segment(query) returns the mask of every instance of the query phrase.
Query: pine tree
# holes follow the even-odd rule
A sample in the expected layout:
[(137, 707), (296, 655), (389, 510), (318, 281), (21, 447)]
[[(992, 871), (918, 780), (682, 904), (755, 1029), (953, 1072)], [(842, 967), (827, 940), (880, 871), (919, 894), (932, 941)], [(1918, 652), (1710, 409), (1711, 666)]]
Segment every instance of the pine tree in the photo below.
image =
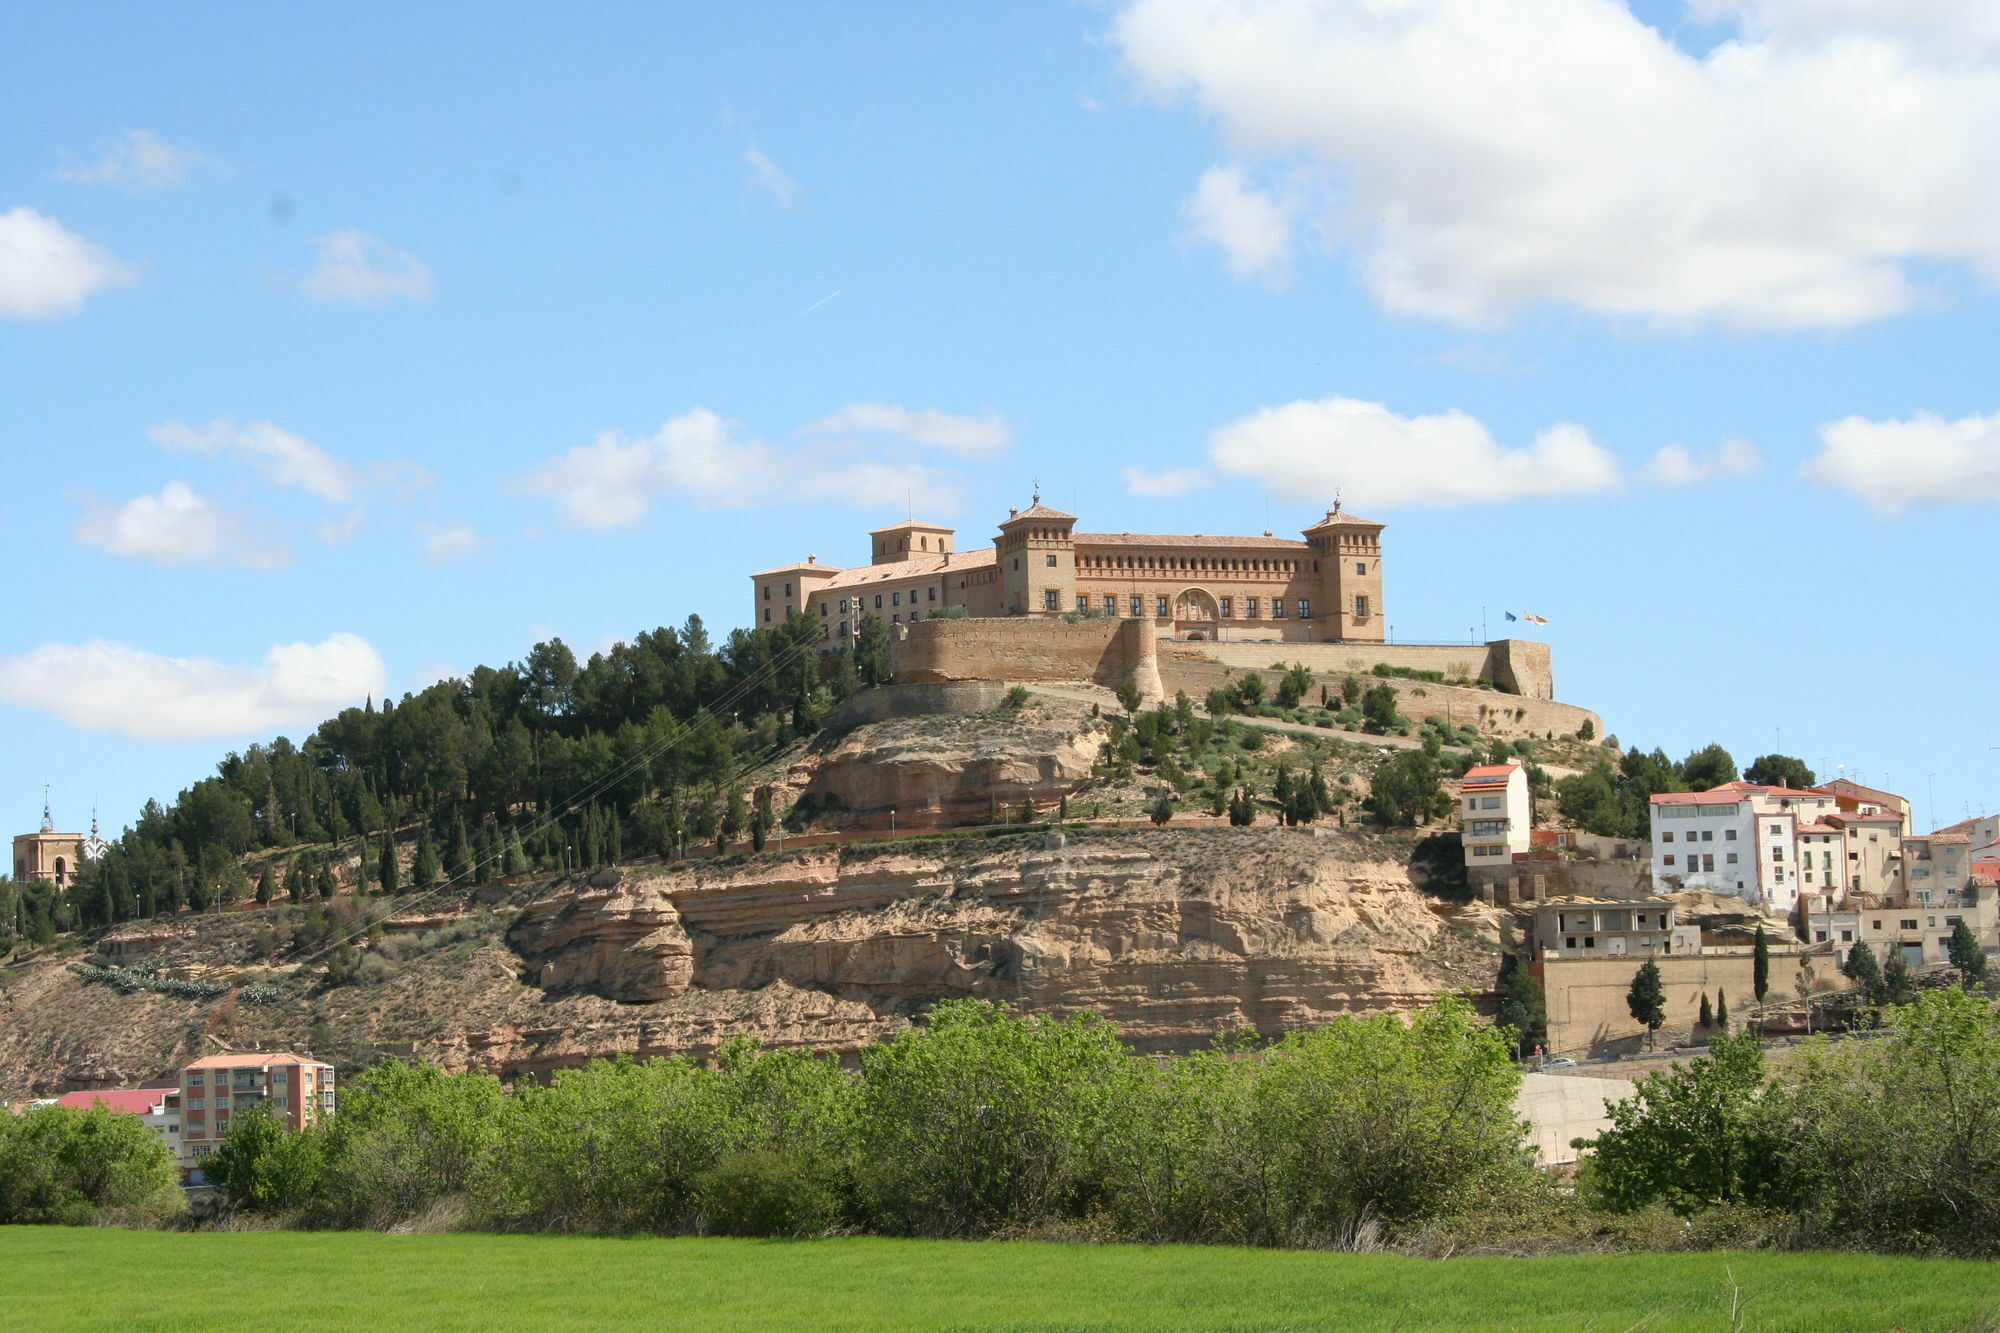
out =
[(1698, 1020), (1699, 1025), (1703, 1030), (1711, 1029), (1715, 1023), (1714, 1013), (1710, 1000), (1705, 991), (1700, 996)]
[(398, 892), (400, 885), (399, 867), (393, 829), (384, 834), (379, 860), (377, 877), (383, 893), (392, 895)]
[(288, 898), (295, 903), (303, 901), (307, 886), (301, 857), (295, 855), (288, 865), (285, 877), (285, 891)]
[(1770, 955), (1769, 944), (1764, 926), (1760, 922), (1756, 931), (1753, 950), (1753, 990), (1756, 1001), (1760, 1004), (1764, 1002), (1770, 987)]
[(716, 850), (718, 855), (726, 853), (728, 847), (741, 833), (746, 826), (748, 813), (744, 797), (740, 788), (732, 788), (727, 798), (717, 830)]
[(267, 905), (271, 902), (275, 892), (274, 871), (272, 863), (267, 860), (263, 866), (255, 888), (255, 899), (261, 905)]
[(1025, 797), (1016, 815), (1016, 822), (1024, 825), (1035, 822), (1036, 813), (1031, 800)]
[(1633, 1018), (1646, 1026), (1648, 1033), (1648, 1048), (1652, 1048), (1653, 1036), (1665, 1021), (1665, 997), (1660, 971), (1655, 962), (1649, 960), (1637, 970), (1627, 996), (1628, 1010)]
[(1165, 825), (1171, 820), (1174, 814), (1174, 806), (1168, 795), (1163, 790), (1150, 808), (1150, 818), (1155, 825)]
[(1960, 971), (1965, 987), (1985, 981), (1989, 961), (1967, 923), (1961, 918), (1954, 926), (1948, 941), (1948, 956), (1952, 965)]
[(315, 887), (318, 897), (322, 900), (329, 900), (335, 896), (337, 885), (330, 863), (321, 862), (315, 880)]

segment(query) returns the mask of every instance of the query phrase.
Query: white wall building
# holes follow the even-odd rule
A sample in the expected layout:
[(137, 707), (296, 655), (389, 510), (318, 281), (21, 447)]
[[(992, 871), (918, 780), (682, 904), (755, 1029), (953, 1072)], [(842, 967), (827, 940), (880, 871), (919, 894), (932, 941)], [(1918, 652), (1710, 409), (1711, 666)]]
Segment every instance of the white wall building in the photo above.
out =
[(1520, 764), (1478, 765), (1467, 771), (1461, 783), (1460, 809), (1464, 860), (1468, 867), (1504, 865), (1530, 849), (1533, 820), (1532, 803), (1525, 771)]

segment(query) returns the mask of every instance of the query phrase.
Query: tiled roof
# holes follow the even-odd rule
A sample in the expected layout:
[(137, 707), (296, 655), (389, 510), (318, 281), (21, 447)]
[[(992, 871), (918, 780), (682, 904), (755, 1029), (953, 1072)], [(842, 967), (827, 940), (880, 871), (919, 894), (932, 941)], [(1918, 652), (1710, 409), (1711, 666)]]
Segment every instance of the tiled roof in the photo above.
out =
[(1838, 779), (1823, 785), (1817, 790), (1830, 794), (1846, 796), (1851, 799), (1876, 800), (1891, 804), (1903, 804), (1903, 798), (1895, 794), (1872, 788), (1844, 779)]
[(196, 1060), (184, 1067), (191, 1070), (198, 1069), (308, 1065), (322, 1065), (326, 1062), (290, 1053), (242, 1053), (207, 1056)]
[(1814, 797), (1829, 798), (1829, 793), (1816, 789), (1802, 789), (1756, 784), (1743, 781), (1735, 781), (1710, 789), (1714, 791), (1729, 790), (1747, 792), (1758, 792), (1777, 797), (1792, 798)]
[(949, 526), (926, 521), (911, 519), (871, 530), (870, 535), (907, 530), (930, 532), (952, 532), (956, 530)]
[(1650, 803), (1658, 805), (1669, 804), (1738, 804), (1745, 800), (1745, 793), (1725, 788), (1701, 792), (1661, 793), (1650, 796)]
[(1078, 532), (1073, 534), (1073, 541), (1079, 545), (1101, 545), (1147, 547), (1233, 548), (1259, 550), (1305, 551), (1311, 548), (1303, 541), (1261, 536), (1247, 536)]
[(140, 1089), (111, 1089), (74, 1092), (55, 1098), (55, 1105), (73, 1109), (88, 1110), (100, 1104), (110, 1111), (138, 1115), (148, 1114), (161, 1104), (165, 1095), (163, 1091)]
[(1969, 834), (1964, 832), (1938, 832), (1931, 835), (1925, 840), (1934, 845), (1962, 845), (1969, 846), (1971, 841)]
[(1855, 812), (1841, 811), (1830, 812), (1824, 817), (1829, 821), (1838, 821), (1842, 823), (1877, 822), (1901, 822), (1902, 816), (1896, 813), (1881, 813), (1867, 814)]
[(1336, 509), (1327, 512), (1326, 517), (1304, 530), (1309, 532), (1329, 527), (1344, 526), (1357, 526), (1382, 527), (1386, 525)]
[(974, 570), (991, 567), (996, 561), (994, 548), (986, 547), (971, 551), (925, 556), (912, 560), (847, 569), (814, 589), (815, 594), (831, 590), (859, 588), (897, 580), (917, 579), (964, 570)]
[(842, 572), (841, 568), (815, 562), (802, 561), (752, 573), (749, 577), (754, 579), (786, 573), (801, 572), (811, 572), (832, 575)]
[(1506, 786), (1512, 774), (1520, 770), (1520, 766), (1513, 764), (1479, 765), (1465, 772), (1462, 782), (1465, 788)]
[(1068, 514), (1037, 502), (1030, 507), (1011, 515), (1002, 526), (1024, 520), (1052, 520), (1075, 521), (1076, 516)]
[(1838, 831), (1833, 826), (1820, 822), (1801, 823), (1796, 831), (1801, 834), (1815, 833), (1820, 834), (1830, 834)]

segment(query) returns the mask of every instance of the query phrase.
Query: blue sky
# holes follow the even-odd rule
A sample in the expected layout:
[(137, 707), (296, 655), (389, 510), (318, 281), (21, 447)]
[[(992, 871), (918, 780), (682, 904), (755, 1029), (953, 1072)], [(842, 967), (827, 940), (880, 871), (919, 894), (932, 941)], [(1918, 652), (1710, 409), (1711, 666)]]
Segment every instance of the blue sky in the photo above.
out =
[(1601, 711), (1621, 738), (1682, 752), (1717, 739), (1744, 760), (1775, 747), (1900, 788), (1943, 821), (2000, 806), (1986, 551), (2000, 474), (1994, 362), (2000, 150), (1978, 132), (2000, 108), (2000, 27), (1985, 4), (1724, 0), (1625, 7), (1606, 0), (1423, 0), (1398, 8), (1148, 0), (1130, 5), (1, 6), (0, 299), (0, 536), (14, 593), (0, 646), (1, 808), (28, 829), (50, 782), (60, 823), (80, 827), (94, 799), (112, 830), (249, 740), (308, 729), (345, 700), (516, 657), (551, 632), (584, 649), (697, 612), (718, 632), (742, 620), (749, 571), (805, 555), (858, 563), (866, 530), (916, 507), (980, 543), (1030, 489), (1110, 530), (1296, 532), (1333, 499), (1389, 524), (1387, 608), (1399, 639), (1457, 639), (1511, 610), (1547, 615), (1562, 696)]

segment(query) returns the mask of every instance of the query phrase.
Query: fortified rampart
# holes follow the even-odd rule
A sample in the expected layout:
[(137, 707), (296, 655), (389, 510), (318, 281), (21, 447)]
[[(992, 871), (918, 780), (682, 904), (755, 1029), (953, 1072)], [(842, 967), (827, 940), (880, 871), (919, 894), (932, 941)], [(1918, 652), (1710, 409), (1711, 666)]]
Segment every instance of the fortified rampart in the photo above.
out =
[(1090, 681), (1114, 688), (1130, 679), (1148, 699), (1161, 695), (1154, 625), (1148, 620), (1117, 618), (1065, 620), (1048, 617), (930, 619), (905, 626), (901, 637), (893, 642), (893, 681), (899, 685), (954, 681)]
[(1501, 691), (1531, 699), (1554, 700), (1551, 650), (1545, 642), (1505, 639), (1482, 644), (1448, 645), (1404, 645), (1357, 643), (1283, 643), (1235, 642), (1171, 643), (1163, 650), (1177, 659), (1209, 660), (1240, 668), (1263, 670), (1276, 661), (1302, 664), (1317, 674), (1364, 674), (1377, 665), (1441, 672), (1448, 678), (1461, 678), (1469, 682), (1485, 678)]

